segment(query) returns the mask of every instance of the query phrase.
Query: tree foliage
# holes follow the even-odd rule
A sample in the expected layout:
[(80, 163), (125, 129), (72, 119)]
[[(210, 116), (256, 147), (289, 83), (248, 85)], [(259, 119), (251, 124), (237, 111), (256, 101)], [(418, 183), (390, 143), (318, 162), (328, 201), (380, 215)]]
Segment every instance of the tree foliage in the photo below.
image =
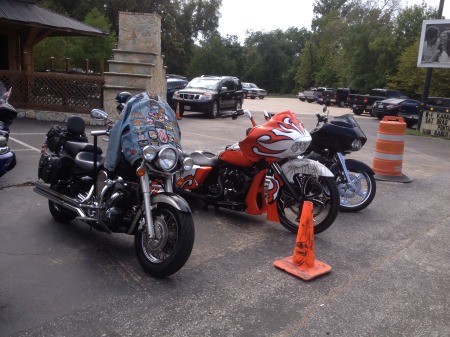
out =
[[(418, 40), (423, 20), (437, 18), (437, 9), (424, 3), (404, 8), (400, 8), (400, 0), (314, 0), (312, 31), (302, 28), (292, 27), (284, 31), (277, 29), (269, 32), (247, 31), (244, 44), (240, 44), (235, 36), (221, 36), (217, 30), (222, 0), (91, 0), (80, 2), (69, 0), (39, 0), (40, 4), (80, 20), (87, 20), (93, 25), (115, 33), (118, 28), (118, 11), (149, 12), (159, 14), (162, 19), (162, 48), (168, 73), (176, 73), (190, 78), (204, 74), (231, 75), (239, 77), (242, 81), (255, 83), (272, 93), (291, 93), (314, 86), (341, 87), (352, 87), (366, 92), (375, 87), (391, 87), (407, 91), (410, 96), (420, 98), (424, 82), (425, 70), (417, 67)], [(89, 43), (84, 37), (69, 43), (67, 38), (45, 39), (37, 48), (40, 67), (48, 67), (49, 57), (54, 56), (62, 60), (67, 53), (80, 62), (87, 58), (106, 57), (110, 51), (109, 44)], [(450, 71), (446, 69), (434, 69), (430, 95), (448, 96), (450, 85), (446, 79)], [(102, 15), (106, 20), (107, 26), (101, 20)]]

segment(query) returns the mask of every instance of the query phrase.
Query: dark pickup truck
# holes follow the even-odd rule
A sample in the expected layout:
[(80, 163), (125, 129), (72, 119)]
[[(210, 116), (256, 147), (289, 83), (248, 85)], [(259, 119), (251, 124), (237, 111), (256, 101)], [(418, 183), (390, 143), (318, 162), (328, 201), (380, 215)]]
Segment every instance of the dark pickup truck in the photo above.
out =
[(347, 99), (350, 94), (362, 94), (359, 90), (347, 88), (339, 88), (337, 89), (329, 89), (322, 92), (322, 99), (324, 104), (327, 105), (337, 105), (340, 107), (344, 107), (347, 103)]
[(383, 100), (389, 98), (407, 98), (407, 94), (399, 90), (385, 89), (372, 89), (369, 93), (365, 95), (357, 94), (349, 94), (347, 101), (348, 107), (353, 110), (354, 114), (359, 115), (365, 112), (371, 112), (374, 102)]

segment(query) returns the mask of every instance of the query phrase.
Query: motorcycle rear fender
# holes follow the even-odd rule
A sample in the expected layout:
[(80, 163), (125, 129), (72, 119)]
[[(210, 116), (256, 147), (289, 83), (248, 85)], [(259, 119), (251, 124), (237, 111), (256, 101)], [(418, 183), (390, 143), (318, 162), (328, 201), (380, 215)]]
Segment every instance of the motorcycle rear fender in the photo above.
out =
[(315, 176), (330, 177), (334, 177), (333, 173), (324, 165), (317, 161), (305, 158), (296, 158), (289, 161), (282, 165), (281, 167), (284, 173), (287, 177), (289, 181), (293, 182), (293, 176), (296, 174), (306, 174)]
[(188, 204), (185, 199), (178, 195), (174, 193), (168, 192), (161, 192), (156, 194), (151, 197), (151, 204), (153, 205), (157, 203), (164, 203), (168, 204), (172, 206), (176, 209), (181, 212), (184, 212), (191, 213), (191, 210)]
[[(352, 159), (346, 159), (345, 162), (346, 165), (348, 170), (352, 170), (357, 171), (366, 172), (369, 174), (374, 175), (375, 173), (372, 169), (371, 167), (370, 167), (366, 164), (360, 161)], [(335, 173), (335, 165), (333, 165), (333, 167), (331, 169), (332, 172)]]

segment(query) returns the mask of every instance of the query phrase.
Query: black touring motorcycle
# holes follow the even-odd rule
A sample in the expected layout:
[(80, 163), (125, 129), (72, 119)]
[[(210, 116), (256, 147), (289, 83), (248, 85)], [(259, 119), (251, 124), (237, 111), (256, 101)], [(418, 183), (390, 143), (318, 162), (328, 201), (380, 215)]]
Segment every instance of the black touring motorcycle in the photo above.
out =
[[(89, 143), (85, 133), (85, 123), (82, 118), (74, 116), (69, 118), (65, 128), (54, 126), (48, 133), (42, 148), (38, 172), (39, 181), (36, 182), (34, 191), (48, 199), (50, 213), (58, 222), (68, 222), (77, 219), (100, 231), (108, 233), (126, 233), (134, 236), (135, 251), (140, 264), (148, 274), (160, 278), (176, 273), (187, 261), (192, 251), (194, 240), (194, 224), (190, 208), (186, 201), (172, 190), (174, 174), (180, 170), (190, 169), (192, 159), (182, 157), (180, 149), (164, 142), (156, 140), (142, 149), (142, 156), (137, 165), (131, 166), (123, 157), (115, 173), (104, 171), (102, 151), (97, 145), (98, 137), (110, 135), (110, 127), (104, 130), (90, 132), (95, 142)], [(94, 108), (91, 113), (92, 118), (105, 120), (112, 124), (106, 112)], [(170, 136), (164, 130), (155, 134), (162, 137)], [(147, 119), (153, 119), (151, 112), (148, 112)]]

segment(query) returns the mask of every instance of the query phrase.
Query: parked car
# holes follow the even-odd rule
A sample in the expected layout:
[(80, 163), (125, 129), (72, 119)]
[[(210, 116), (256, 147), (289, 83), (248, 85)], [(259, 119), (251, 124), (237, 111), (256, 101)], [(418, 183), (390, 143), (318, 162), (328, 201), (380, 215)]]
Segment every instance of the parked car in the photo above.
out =
[(310, 103), (314, 102), (316, 99), (317, 88), (310, 88), (309, 90), (305, 90), (303, 93), (306, 101)]
[(244, 98), (250, 97), (248, 98), (254, 99), (258, 96), (261, 100), (262, 99), (266, 96), (267, 96), (267, 91), (258, 87), (257, 85), (253, 83), (243, 82), (242, 85), (244, 93)]
[(217, 76), (203, 75), (203, 76), (192, 79), (185, 88), (175, 92), (173, 96), (173, 101), (179, 104), (179, 112), (181, 116), (187, 111), (195, 111), (207, 113), (209, 118), (216, 118), (222, 109), (241, 109), (244, 98), (242, 85), (240, 81), (237, 77), (227, 76)]
[(316, 92), (315, 97), (316, 102), (321, 105), (324, 104), (324, 98), (323, 94), (328, 91), (335, 91), (335, 89), (331, 88), (323, 87), (319, 87)]
[(351, 94), (362, 94), (359, 90), (347, 88), (339, 88), (335, 90), (333, 89), (329, 89), (322, 92), (322, 99), (325, 105), (337, 105), (340, 107), (344, 107), (347, 103), (347, 99), (350, 93)]
[(306, 96), (305, 98), (304, 92), (298, 92), (298, 98), (299, 100), (305, 102), (306, 100)]
[(166, 100), (171, 107), (171, 108), (175, 110), (176, 108), (176, 102), (173, 101), (173, 96), (175, 91), (180, 90), (186, 87), (186, 85), (190, 82), (185, 79), (175, 78), (168, 78), (167, 81), (167, 89)]
[(373, 105), (372, 112), (377, 118), (381, 120), (384, 116), (400, 116), (404, 118), (406, 125), (410, 128), (418, 122), (421, 106), (421, 102), (413, 99), (399, 98), (391, 98), (375, 102)]
[(357, 94), (349, 94), (347, 101), (348, 107), (352, 109), (354, 114), (360, 115), (364, 112), (368, 112), (371, 113), (373, 104), (378, 101), (384, 100), (390, 98), (408, 98), (406, 93), (398, 90), (388, 89), (372, 89), (369, 93), (365, 95)]
[(319, 87), (317, 88), (311, 88), (308, 90), (306, 90), (303, 92), (306, 100), (307, 102), (311, 103), (315, 101), (320, 104), (323, 104), (321, 97), (322, 92), (331, 88), (323, 87)]

